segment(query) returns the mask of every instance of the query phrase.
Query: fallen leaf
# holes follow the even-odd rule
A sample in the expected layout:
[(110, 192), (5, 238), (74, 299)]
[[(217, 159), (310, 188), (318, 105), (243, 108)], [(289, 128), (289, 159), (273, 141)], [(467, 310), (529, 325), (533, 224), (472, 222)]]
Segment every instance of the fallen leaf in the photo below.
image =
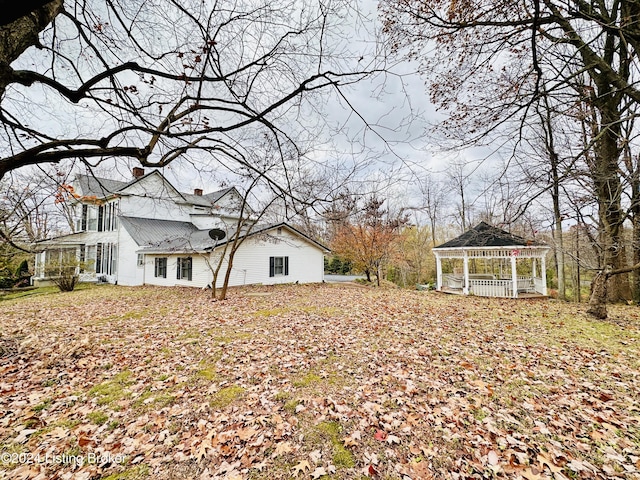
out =
[(381, 430), (377, 430), (375, 434), (374, 433), (374, 438), (379, 441), (385, 441), (388, 435), (387, 434), (387, 433)]
[(311, 474), (311, 476), (313, 479), (317, 479), (323, 476), (327, 475), (327, 473), (324, 467), (317, 467)]
[(284, 455), (293, 451), (294, 449), (290, 442), (281, 442), (276, 445), (276, 446), (274, 451), (272, 455), (274, 458), (281, 455)]
[(311, 467), (308, 461), (304, 460), (301, 461), (301, 462), (294, 466), (292, 470), (296, 476), (301, 472), (303, 473), (307, 470), (310, 470)]

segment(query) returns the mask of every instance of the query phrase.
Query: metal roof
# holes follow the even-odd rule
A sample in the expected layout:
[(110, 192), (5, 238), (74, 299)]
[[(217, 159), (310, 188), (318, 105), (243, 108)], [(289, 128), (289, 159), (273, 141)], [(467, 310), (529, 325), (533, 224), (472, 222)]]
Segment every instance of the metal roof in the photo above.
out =
[[(139, 181), (146, 176), (156, 173), (160, 174), (165, 181), (169, 183), (160, 172), (153, 171), (142, 177), (134, 179), (128, 182), (108, 179), (96, 177), (92, 175), (78, 174), (76, 178), (83, 196), (94, 196), (98, 198), (103, 198), (117, 193), (123, 190), (127, 187)], [(230, 187), (224, 189), (201, 195), (190, 194), (182, 192), (179, 192), (185, 199), (189, 203), (195, 205), (209, 207), (229, 192), (235, 188)]]
[(512, 234), (483, 222), (459, 236), (434, 248), (434, 249), (455, 248), (465, 248), (500, 247), (527, 246), (543, 246), (544, 244), (535, 241), (527, 240), (522, 237)]
[(100, 178), (90, 175), (78, 174), (76, 178), (83, 196), (94, 196), (100, 198), (108, 196), (114, 193), (128, 185), (128, 182)]
[(138, 246), (145, 247), (157, 247), (173, 240), (182, 240), (186, 245), (194, 233), (199, 231), (192, 223), (188, 222), (173, 221), (121, 216), (120, 219), (121, 224), (131, 236)]
[(222, 198), (226, 194), (234, 189), (234, 187), (230, 187), (225, 189), (201, 195), (201, 196), (193, 194), (182, 193), (187, 202), (195, 205), (204, 206), (210, 206)]
[[(232, 241), (236, 232), (232, 226), (228, 230), (225, 240), (221, 242), (216, 242), (209, 237), (209, 229), (199, 230), (191, 222), (185, 222), (129, 217), (120, 217), (121, 224), (141, 248), (140, 252), (157, 253), (177, 253), (198, 251), (199, 252), (207, 251)], [(327, 247), (317, 242), (293, 227), (285, 223), (265, 225), (255, 225), (247, 234), (248, 226), (240, 232), (240, 238), (263, 234), (281, 227), (287, 229), (296, 235), (301, 237), (321, 250), (330, 251)]]

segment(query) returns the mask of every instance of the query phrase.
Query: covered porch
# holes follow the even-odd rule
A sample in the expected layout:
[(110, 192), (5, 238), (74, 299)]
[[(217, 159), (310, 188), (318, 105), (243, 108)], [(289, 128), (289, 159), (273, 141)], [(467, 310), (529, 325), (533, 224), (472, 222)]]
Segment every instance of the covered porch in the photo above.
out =
[(457, 294), (509, 298), (531, 298), (547, 296), (546, 265), (546, 256), (549, 250), (547, 245), (529, 241), (489, 225), (483, 222), (460, 236), (433, 249), (436, 258), (437, 286), (438, 291)]

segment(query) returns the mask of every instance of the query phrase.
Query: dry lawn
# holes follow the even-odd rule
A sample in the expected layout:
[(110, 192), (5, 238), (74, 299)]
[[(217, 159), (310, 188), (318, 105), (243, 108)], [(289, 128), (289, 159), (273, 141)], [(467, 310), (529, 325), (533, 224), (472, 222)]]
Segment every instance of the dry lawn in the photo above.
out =
[(604, 322), (587, 319), (584, 307), (550, 301), (519, 301), (446, 296), (435, 293), (329, 285), (246, 288), (233, 291), (229, 300), (213, 303), (205, 291), (194, 289), (100, 287), (69, 293), (52, 293), (0, 301), (0, 478), (77, 479), (273, 479), (306, 478), (354, 479), (505, 478), (640, 478), (640, 308), (622, 306), (611, 308), (612, 318)]

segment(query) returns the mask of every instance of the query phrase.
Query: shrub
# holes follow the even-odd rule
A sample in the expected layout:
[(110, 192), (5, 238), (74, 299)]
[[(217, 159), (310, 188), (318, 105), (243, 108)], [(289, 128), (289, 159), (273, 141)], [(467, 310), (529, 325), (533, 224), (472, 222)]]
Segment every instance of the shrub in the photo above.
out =
[(46, 268), (46, 274), (57, 287), (62, 291), (73, 291), (79, 279), (78, 271), (82, 268), (82, 263), (72, 258), (68, 258), (66, 262), (48, 262)]
[(52, 278), (52, 280), (57, 287), (62, 291), (66, 292), (73, 291), (78, 281), (79, 276), (75, 274), (75, 268), (71, 269), (67, 269), (71, 271), (66, 271), (62, 273), (58, 276)]
[(24, 259), (19, 265), (17, 269), (16, 270), (15, 275), (18, 279), (19, 278), (30, 275), (29, 274), (29, 270), (28, 263), (26, 259)]

